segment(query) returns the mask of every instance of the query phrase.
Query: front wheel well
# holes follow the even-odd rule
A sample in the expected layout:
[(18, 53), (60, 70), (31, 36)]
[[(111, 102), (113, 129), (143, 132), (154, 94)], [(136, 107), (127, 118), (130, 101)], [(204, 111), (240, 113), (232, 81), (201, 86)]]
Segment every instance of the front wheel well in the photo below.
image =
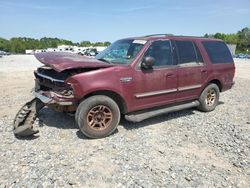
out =
[(88, 94), (84, 97), (84, 99), (88, 98), (92, 96), (99, 95), (103, 95), (109, 97), (116, 102), (119, 108), (121, 113), (124, 114), (127, 112), (127, 106), (125, 100), (118, 94), (112, 91), (106, 90), (98, 90), (100, 91), (96, 91)]

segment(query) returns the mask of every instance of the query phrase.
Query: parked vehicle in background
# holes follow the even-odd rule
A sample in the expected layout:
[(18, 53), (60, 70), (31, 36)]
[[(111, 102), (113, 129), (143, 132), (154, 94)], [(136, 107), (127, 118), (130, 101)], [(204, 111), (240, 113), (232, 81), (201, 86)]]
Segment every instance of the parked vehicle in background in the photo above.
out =
[(0, 49), (0, 56), (9, 55), (11, 54), (9, 52), (1, 51)]
[(236, 56), (234, 57), (242, 59), (249, 58), (250, 58), (250, 55), (249, 54), (245, 54), (241, 53), (240, 54), (236, 54)]
[(89, 56), (93, 57), (97, 55), (98, 53), (96, 48), (88, 48), (78, 53), (80, 55)]
[(116, 129), (122, 115), (129, 121), (138, 122), (157, 115), (189, 108), (196, 107), (200, 110), (206, 112), (214, 110), (218, 104), (220, 93), (227, 90), (231, 89), (234, 83), (235, 66), (230, 52), (226, 44), (221, 40), (207, 38), (160, 35), (152, 35), (141, 37), (135, 37), (119, 40), (115, 42), (99, 54), (94, 59), (68, 53), (41, 53), (34, 56), (45, 65), (35, 71), (36, 82), (34, 92), (36, 99), (26, 104), (19, 112), (15, 120), (15, 134), (21, 134), (26, 130), (33, 130), (24, 121), (31, 118), (27, 118), (25, 114), (28, 108), (33, 113), (35, 107), (38, 112), (43, 106), (47, 106), (61, 112), (74, 113), (76, 122), (84, 135), (91, 138), (99, 138), (107, 136), (113, 133)]

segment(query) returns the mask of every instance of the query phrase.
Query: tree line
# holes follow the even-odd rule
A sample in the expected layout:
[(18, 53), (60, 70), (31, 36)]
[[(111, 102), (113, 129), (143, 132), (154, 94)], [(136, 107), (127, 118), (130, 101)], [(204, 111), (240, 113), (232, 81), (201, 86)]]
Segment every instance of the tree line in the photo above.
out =
[[(97, 42), (93, 43), (89, 41), (83, 41), (79, 43), (74, 43), (71, 41), (63, 39), (56, 38), (52, 38), (44, 37), (40, 39), (36, 39), (24, 37), (15, 37), (8, 40), (0, 37), (0, 50), (13, 53), (25, 53), (25, 49), (30, 49), (34, 50), (38, 49), (55, 48), (59, 45), (71, 45), (83, 47), (98, 46), (107, 46), (111, 44), (110, 42)], [(231, 44), (235, 44), (237, 45), (236, 52), (239, 53), (250, 53), (250, 28), (246, 27), (236, 33), (232, 34), (219, 33), (211, 34), (205, 34), (204, 37), (220, 39), (224, 40), (226, 43)]]
[(205, 34), (204, 37), (209, 38), (213, 38), (220, 39), (224, 40), (227, 44), (236, 44), (236, 53), (250, 53), (250, 28), (246, 27), (236, 33), (232, 34), (217, 33), (213, 34)]
[(56, 38), (52, 38), (44, 37), (40, 39), (36, 39), (24, 37), (15, 37), (8, 40), (0, 37), (0, 50), (13, 53), (25, 53), (25, 50), (30, 49), (34, 50), (39, 49), (53, 48), (57, 48), (58, 45), (67, 45), (83, 47), (98, 46), (107, 46), (111, 44), (111, 43), (107, 41), (105, 42), (97, 42), (93, 43), (89, 41), (83, 41), (79, 43), (75, 43), (69, 40), (62, 39)]

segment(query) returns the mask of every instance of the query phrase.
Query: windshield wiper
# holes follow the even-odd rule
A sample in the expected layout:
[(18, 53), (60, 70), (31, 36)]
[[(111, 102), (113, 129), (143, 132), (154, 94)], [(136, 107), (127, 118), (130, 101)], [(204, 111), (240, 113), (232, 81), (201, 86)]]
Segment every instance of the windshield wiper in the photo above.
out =
[(109, 64), (111, 64), (113, 63), (103, 58), (101, 58), (97, 60), (99, 60), (105, 62)]

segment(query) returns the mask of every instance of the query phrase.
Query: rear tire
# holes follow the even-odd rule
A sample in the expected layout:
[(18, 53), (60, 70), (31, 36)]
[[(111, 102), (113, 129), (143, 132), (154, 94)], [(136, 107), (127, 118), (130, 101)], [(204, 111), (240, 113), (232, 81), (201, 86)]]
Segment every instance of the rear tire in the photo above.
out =
[(201, 111), (206, 112), (213, 111), (216, 107), (218, 104), (219, 100), (219, 96), (220, 92), (219, 87), (215, 84), (209, 84), (203, 91), (200, 96), (199, 98), (200, 106), (198, 106), (198, 109)]
[(106, 96), (98, 95), (87, 98), (82, 102), (79, 104), (76, 114), (76, 119), (80, 129), (82, 133), (86, 136), (90, 138), (102, 138), (107, 136), (113, 133), (116, 129), (120, 120), (120, 111), (118, 106), (115, 101), (110, 98)]

